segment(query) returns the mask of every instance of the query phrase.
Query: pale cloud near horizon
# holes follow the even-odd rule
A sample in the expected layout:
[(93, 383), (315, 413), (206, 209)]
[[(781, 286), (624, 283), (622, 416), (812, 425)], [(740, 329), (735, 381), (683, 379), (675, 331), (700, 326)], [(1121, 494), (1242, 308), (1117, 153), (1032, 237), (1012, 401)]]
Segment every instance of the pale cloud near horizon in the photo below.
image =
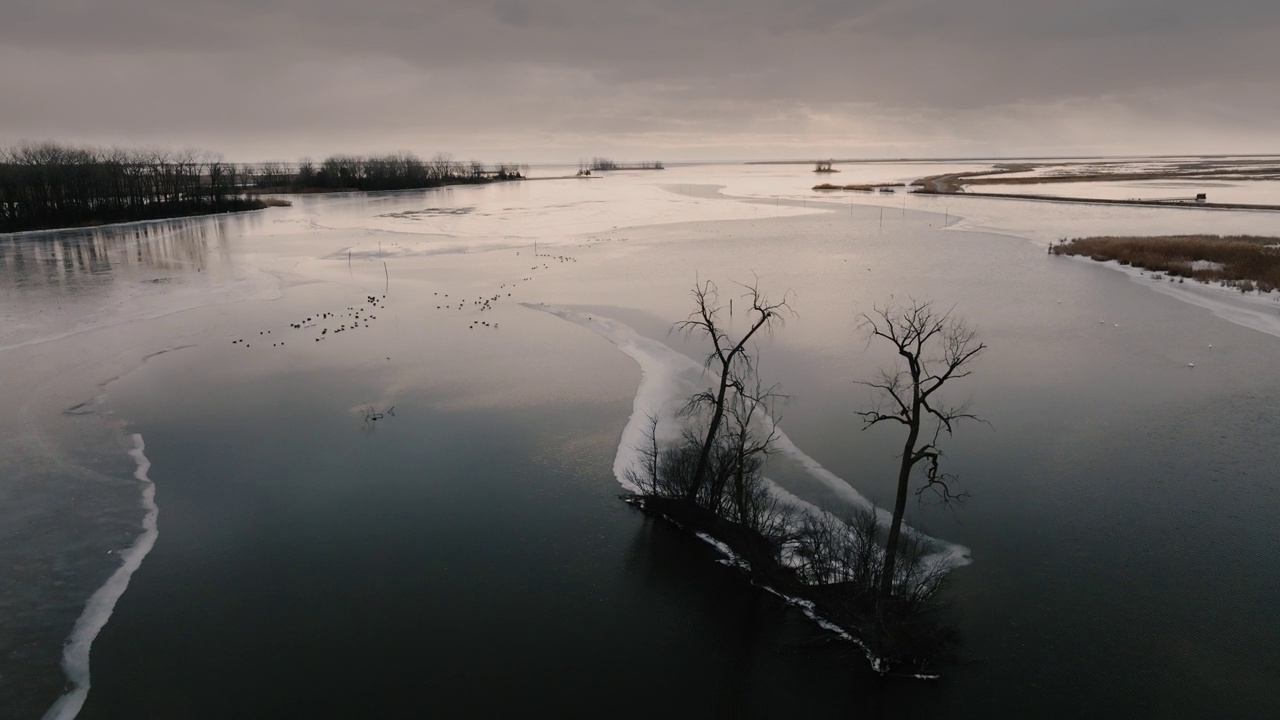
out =
[(605, 0), (362, 0), (228, 0), (186, 3), (163, 0), (11, 0), (0, 13), (0, 141), (43, 140), (210, 148), (240, 160), (402, 149), (517, 161), (570, 161), (596, 154), (672, 160), (837, 156), (882, 157), (1102, 153), (1280, 152), (1280, 4), (1269, 1), (1104, 0), (661, 0), (646, 3)]

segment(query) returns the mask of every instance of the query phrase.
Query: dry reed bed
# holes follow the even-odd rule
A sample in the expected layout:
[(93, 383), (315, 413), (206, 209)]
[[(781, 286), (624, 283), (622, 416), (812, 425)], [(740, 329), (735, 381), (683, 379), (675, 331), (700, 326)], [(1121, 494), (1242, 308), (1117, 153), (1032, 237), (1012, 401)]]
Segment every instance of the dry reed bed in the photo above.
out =
[[(1123, 264), (1165, 273), (1171, 277), (1190, 278), (1209, 283), (1213, 282), (1238, 288), (1244, 293), (1255, 289), (1264, 293), (1280, 287), (1280, 238), (1255, 236), (1178, 235), (1141, 237), (1127, 236), (1110, 236), (1079, 238), (1063, 241), (1051, 248), (1052, 254), (1088, 256), (1097, 261), (1115, 260)], [(1197, 267), (1197, 261), (1204, 263)]]

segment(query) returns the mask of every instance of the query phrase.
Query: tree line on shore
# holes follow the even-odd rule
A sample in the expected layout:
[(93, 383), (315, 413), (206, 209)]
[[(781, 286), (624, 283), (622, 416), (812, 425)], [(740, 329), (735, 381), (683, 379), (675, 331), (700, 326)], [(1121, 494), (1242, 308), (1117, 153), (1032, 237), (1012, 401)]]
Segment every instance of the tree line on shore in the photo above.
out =
[(941, 471), (939, 441), (963, 421), (976, 420), (964, 404), (950, 405), (938, 393), (944, 385), (968, 376), (972, 362), (987, 348), (963, 322), (925, 302), (879, 307), (859, 317), (870, 341), (890, 344), (900, 362), (861, 384), (871, 389), (876, 400), (872, 409), (856, 413), (865, 429), (883, 423), (904, 429), (893, 508), (887, 524), (871, 508), (838, 515), (794, 502), (771, 490), (762, 474), (777, 439), (775, 407), (783, 396), (760, 380), (751, 341), (778, 328), (792, 312), (787, 297), (772, 302), (755, 285), (745, 286), (748, 327), (738, 338), (731, 337), (715, 283), (700, 282), (693, 291), (695, 311), (673, 329), (710, 344), (705, 364), (713, 385), (689, 398), (679, 415), (686, 422), (678, 441), (659, 442), (658, 418), (651, 416), (640, 464), (627, 472), (628, 478), (641, 492), (629, 500), (649, 511), (727, 544), (758, 583), (806, 602), (861, 643), (878, 672), (905, 669), (919, 673), (954, 640), (954, 627), (944, 616), (939, 594), (948, 567), (932, 558), (928, 540), (902, 527), (911, 485), (917, 496), (931, 494), (948, 503), (963, 499), (954, 475)]
[(318, 163), (306, 158), (295, 164), (268, 162), (245, 167), (246, 176), (256, 191), (301, 192), (355, 190), (370, 191), (416, 189), (458, 184), (476, 184), (525, 178), (528, 167), (511, 163), (488, 166), (476, 160), (464, 162), (455, 160), (448, 154), (438, 154), (427, 160), (422, 160), (412, 153), (401, 153), (367, 156), (341, 154), (331, 156)]
[(460, 162), (443, 153), (425, 161), (408, 152), (371, 156), (333, 155), (320, 162), (240, 164), (226, 162), (217, 154), (193, 151), (148, 150), (61, 145), (54, 143), (31, 143), (0, 148), (0, 233), (101, 224), (257, 209), (267, 206), (257, 195), (264, 193), (400, 190), (523, 179), (527, 168), (510, 163), (488, 167), (477, 161)]
[(0, 148), (0, 232), (8, 232), (173, 217), (258, 208), (263, 204), (246, 196), (239, 182), (237, 167), (211, 154), (191, 151), (175, 152), (156, 150), (103, 149), (43, 143)]

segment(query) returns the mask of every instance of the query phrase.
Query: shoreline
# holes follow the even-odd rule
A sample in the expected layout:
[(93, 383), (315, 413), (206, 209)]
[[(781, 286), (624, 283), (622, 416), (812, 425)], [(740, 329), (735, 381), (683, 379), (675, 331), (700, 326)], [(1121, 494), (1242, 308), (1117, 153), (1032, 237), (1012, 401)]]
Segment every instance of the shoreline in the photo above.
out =
[(1177, 199), (1107, 198), (1049, 195), (1032, 192), (983, 192), (980, 187), (992, 185), (1013, 185), (1018, 186), (1147, 181), (1196, 181), (1207, 183), (1218, 181), (1274, 181), (1280, 178), (1280, 166), (1253, 157), (1248, 160), (1229, 161), (1200, 158), (1192, 162), (1181, 162), (1158, 168), (1139, 167), (1130, 162), (1115, 162), (1099, 165), (1082, 162), (1052, 163), (1016, 162), (1000, 162), (985, 170), (950, 172), (919, 178), (908, 184), (917, 188), (914, 192), (929, 195), (960, 195), (1041, 201), (1165, 207), (1191, 207), (1275, 211), (1280, 210), (1280, 204), (1257, 204), (1234, 202), (1206, 202), (1203, 193), (1196, 198)]
[(1224, 203), (1158, 200), (1130, 200), (1009, 193), (991, 193), (922, 189), (912, 191), (912, 194), (936, 196), (1024, 200), (1030, 201), (1133, 206), (1192, 209), (1233, 210), (1251, 210), (1269, 212), (1280, 212), (1280, 205), (1259, 205), (1239, 203)]
[(125, 225), (168, 221), (256, 212), (274, 207), (268, 200), (260, 199), (262, 195), (278, 196), (289, 195), (330, 195), (335, 194), (411, 192), (466, 185), (484, 185), (535, 180), (568, 180), (595, 179), (596, 176), (581, 176), (565, 175), (527, 178), (515, 178), (478, 182), (446, 183), (428, 186), (387, 190), (362, 190), (354, 188), (300, 188), (272, 187), (256, 189), (250, 196), (250, 201), (261, 205), (232, 210), (208, 212), (199, 212), (107, 222), (92, 222), (27, 229), (0, 233), (0, 239), (44, 233), (53, 233), (79, 229), (102, 228)]
[(200, 218), (246, 214), (268, 209), (273, 206), (264, 202), (261, 207), (212, 212), (201, 212), (150, 218), (143, 218), (110, 222), (87, 223), (7, 232), (0, 232), (0, 240), (36, 235), (44, 233), (58, 233), (66, 231), (117, 227), (127, 225), (154, 223), (163, 223), (192, 218)]
[(1063, 254), (1058, 256), (1068, 260), (1120, 272), (1132, 281), (1180, 302), (1209, 311), (1214, 316), (1234, 325), (1275, 337), (1280, 337), (1280, 293), (1273, 292), (1260, 295), (1256, 293), (1242, 293), (1236, 289), (1199, 281), (1184, 283), (1171, 283), (1152, 276), (1159, 272), (1131, 265), (1124, 265), (1113, 259), (1099, 261), (1087, 256)]
[(296, 187), (284, 185), (256, 187), (248, 193), (254, 197), (265, 195), (313, 195), (371, 193), (413, 192), (448, 187), (475, 185), (488, 185), (509, 182), (525, 181), (532, 178), (513, 178), (473, 180), (467, 179), (454, 182), (443, 182), (413, 187), (373, 189), (363, 189), (352, 187), (324, 187), (314, 186)]
[[(831, 586), (808, 585), (794, 578), (787, 579), (784, 565), (749, 559), (749, 548), (735, 546), (735, 541), (724, 533), (717, 534), (714, 525), (730, 525), (721, 518), (719, 523), (707, 523), (700, 518), (701, 512), (668, 498), (644, 494), (623, 495), (619, 497), (627, 504), (654, 518), (666, 522), (708, 544), (723, 556), (719, 563), (738, 570), (746, 576), (751, 585), (774, 595), (790, 606), (797, 608), (811, 621), (837, 638), (857, 647), (868, 662), (871, 670), (879, 675), (922, 680), (940, 680), (940, 675), (923, 671), (933, 657), (892, 658), (880, 654), (870, 646), (870, 638), (860, 637), (859, 631), (851, 629), (853, 616), (836, 621), (834, 607), (828, 607), (833, 591), (838, 594), (840, 590)], [(914, 666), (920, 672), (901, 672), (904, 667)], [(861, 622), (874, 622), (874, 618), (867, 616)]]

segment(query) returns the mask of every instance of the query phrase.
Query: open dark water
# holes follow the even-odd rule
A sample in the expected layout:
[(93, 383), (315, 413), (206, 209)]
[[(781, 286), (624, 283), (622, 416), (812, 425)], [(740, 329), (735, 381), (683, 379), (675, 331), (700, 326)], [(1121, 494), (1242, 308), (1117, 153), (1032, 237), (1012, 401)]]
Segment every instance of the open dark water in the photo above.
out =
[[(742, 205), (703, 187), (743, 178), (757, 193), (807, 180), (800, 171), (693, 169), (663, 175), (689, 184), (662, 191), (644, 176), (378, 196), (303, 198), (294, 208), (231, 218), (3, 239), (6, 335), (0, 335), (4, 442), (0, 496), (0, 717), (38, 718), (67, 687), (57, 657), (86, 599), (115, 569), (145, 515), (127, 451), (132, 432), (143, 436), (159, 514), (158, 537), (93, 643), (85, 718), (480, 716), (538, 711), (574, 716), (781, 717), (1272, 717), (1280, 713), (1280, 340), (1146, 288), (1115, 271), (1055, 257), (1019, 238), (944, 230), (935, 213), (849, 205), (815, 213), (812, 199)], [(974, 563), (953, 571), (950, 593), (964, 640), (937, 683), (877, 679), (860, 655), (718, 562), (712, 548), (623, 505), (612, 469), (641, 375), (634, 362), (598, 335), (517, 302), (564, 304), (612, 318), (691, 355), (699, 349), (665, 331), (685, 314), (695, 270), (722, 283), (760, 273), (765, 288), (793, 288), (798, 317), (760, 348), (764, 373), (792, 396), (780, 425), (799, 449), (881, 504), (890, 496), (893, 433), (858, 432), (853, 411), (868, 401), (856, 384), (884, 360), (856, 331), (856, 311), (908, 294), (955, 304), (992, 347), (963, 391), (991, 426), (965, 426), (945, 448), (973, 497), (963, 508), (912, 507), (909, 521), (938, 538), (970, 547)], [(810, 473), (779, 460), (769, 474), (790, 491), (834, 510), (844, 501)], [(1083, 221), (1129, 232), (1152, 218), (1105, 208)], [(1010, 227), (1033, 226), (1039, 205), (1008, 218)]]
[[(607, 472), (614, 448), (596, 443), (571, 458), (547, 449), (617, 434), (627, 410), (625, 403), (561, 404), (514, 411), (440, 410), (429, 394), (402, 397), (395, 415), (367, 434), (309, 388), (344, 386), (353, 400), (364, 390), (339, 373), (302, 373), (259, 390), (245, 405), (222, 412), (173, 417), (162, 408), (128, 408), (157, 419), (145, 428), (157, 477), (168, 467), (191, 468), (159, 494), (166, 535), (128, 591), (138, 601), (121, 605), (94, 647), (94, 689), (81, 718), (461, 715), (530, 712), (635, 716), (657, 712), (770, 717), (794, 707), (821, 714), (843, 713), (867, 702), (849, 686), (861, 663), (767, 594), (752, 591), (701, 542), (650, 521), (617, 500), (617, 484)], [(221, 387), (192, 386), (177, 372), (172, 387), (152, 384), (147, 396), (180, 407), (216, 407)]]

